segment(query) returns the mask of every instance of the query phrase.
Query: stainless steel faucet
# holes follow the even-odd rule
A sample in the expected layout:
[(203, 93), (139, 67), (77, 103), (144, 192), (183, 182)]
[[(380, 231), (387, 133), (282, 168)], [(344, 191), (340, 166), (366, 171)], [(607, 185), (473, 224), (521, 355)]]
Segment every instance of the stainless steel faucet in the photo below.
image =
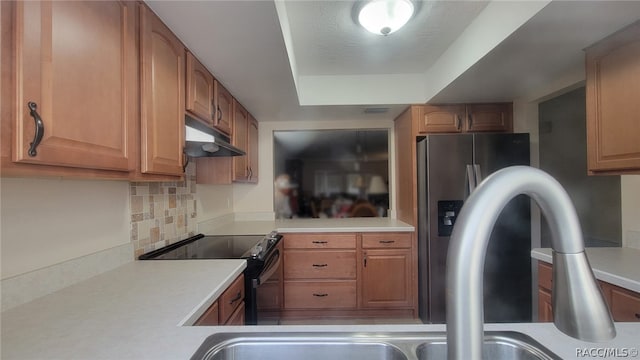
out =
[(483, 337), (483, 273), (486, 250), (495, 221), (507, 203), (517, 195), (527, 194), (537, 202), (549, 225), (552, 235), (553, 263), (553, 306), (555, 326), (567, 335), (586, 341), (606, 341), (615, 337), (616, 333), (610, 313), (594, 277), (585, 253), (581, 229), (575, 209), (568, 195), (559, 183), (547, 173), (535, 168), (524, 166), (513, 166), (496, 172), (487, 178), (468, 198), (460, 213), (452, 233), (447, 260), (447, 329), (448, 359), (475, 360), (482, 358)]

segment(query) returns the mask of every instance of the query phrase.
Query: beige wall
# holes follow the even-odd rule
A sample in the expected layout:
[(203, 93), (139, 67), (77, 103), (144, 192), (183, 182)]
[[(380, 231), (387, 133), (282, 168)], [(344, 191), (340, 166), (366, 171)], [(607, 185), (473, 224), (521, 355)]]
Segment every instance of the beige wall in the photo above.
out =
[(18, 275), (131, 242), (130, 234), (129, 183), (122, 181), (87, 181), (29, 178), (1, 178), (1, 259), (2, 279)]
[(622, 224), (623, 246), (632, 247), (640, 249), (640, 175), (626, 175), (621, 177), (621, 188), (622, 218)]

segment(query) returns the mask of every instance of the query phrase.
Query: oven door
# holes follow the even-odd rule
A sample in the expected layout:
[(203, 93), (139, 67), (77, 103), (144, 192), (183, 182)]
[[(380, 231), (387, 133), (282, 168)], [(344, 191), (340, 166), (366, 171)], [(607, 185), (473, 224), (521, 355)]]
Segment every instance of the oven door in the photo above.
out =
[[(269, 296), (274, 291), (268, 291), (273, 288), (280, 289), (280, 282), (268, 282), (269, 279), (276, 278), (281, 281), (279, 274), (281, 263), (281, 249), (275, 248), (267, 257), (264, 261), (262, 270), (258, 273), (245, 279), (245, 323), (248, 325), (256, 325), (258, 321), (258, 305), (259, 300)], [(270, 299), (269, 302), (273, 301), (278, 302), (282, 296), (277, 295), (278, 290), (276, 290), (275, 299)]]

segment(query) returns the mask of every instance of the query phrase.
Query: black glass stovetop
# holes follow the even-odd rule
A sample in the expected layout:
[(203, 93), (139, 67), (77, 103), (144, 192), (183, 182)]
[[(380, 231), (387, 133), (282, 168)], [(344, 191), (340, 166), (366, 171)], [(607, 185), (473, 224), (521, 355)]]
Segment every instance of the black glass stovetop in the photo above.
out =
[(141, 260), (169, 260), (192, 259), (237, 259), (249, 257), (251, 249), (265, 237), (262, 235), (221, 235), (211, 236), (197, 235), (193, 237), (142, 255), (138, 258)]

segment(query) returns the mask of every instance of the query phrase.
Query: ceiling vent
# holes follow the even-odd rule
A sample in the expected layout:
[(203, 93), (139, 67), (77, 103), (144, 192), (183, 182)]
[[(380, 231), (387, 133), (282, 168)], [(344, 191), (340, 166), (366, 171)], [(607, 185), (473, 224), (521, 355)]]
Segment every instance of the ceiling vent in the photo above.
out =
[(389, 108), (387, 107), (372, 107), (370, 108), (365, 108), (364, 111), (365, 114), (380, 114), (385, 113), (389, 111)]

